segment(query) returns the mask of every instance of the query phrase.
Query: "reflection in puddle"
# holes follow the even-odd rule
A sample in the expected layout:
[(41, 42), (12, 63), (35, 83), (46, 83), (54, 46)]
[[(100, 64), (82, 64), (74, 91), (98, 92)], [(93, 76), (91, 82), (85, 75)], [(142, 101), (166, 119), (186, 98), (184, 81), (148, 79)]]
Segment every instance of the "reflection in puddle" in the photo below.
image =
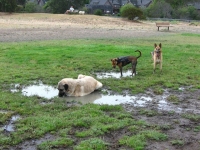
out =
[[(118, 72), (113, 72), (103, 73), (102, 72), (100, 73), (95, 74), (98, 76), (96, 77), (100, 79), (107, 78), (121, 78), (121, 76), (120, 71)], [(123, 77), (132, 77), (132, 71), (130, 70), (126, 71), (123, 71)]]
[[(55, 88), (51, 86), (45, 85), (40, 81), (37, 85), (32, 85), (24, 87), (23, 86), (21, 91), (24, 96), (32, 96), (37, 95), (37, 96), (45, 98), (50, 99), (58, 95), (58, 90)], [(14, 85), (15, 88), (10, 90), (12, 91), (10, 92), (17, 92), (21, 90), (19, 90), (20, 85), (18, 84)]]
[(128, 103), (132, 103), (135, 106), (145, 106), (145, 103), (151, 100), (153, 100), (149, 97), (145, 97), (131, 96), (125, 95), (127, 96), (117, 95), (103, 95), (102, 98), (98, 99), (99, 100), (94, 100), (93, 104), (94, 103), (97, 104), (101, 104), (116, 105)]

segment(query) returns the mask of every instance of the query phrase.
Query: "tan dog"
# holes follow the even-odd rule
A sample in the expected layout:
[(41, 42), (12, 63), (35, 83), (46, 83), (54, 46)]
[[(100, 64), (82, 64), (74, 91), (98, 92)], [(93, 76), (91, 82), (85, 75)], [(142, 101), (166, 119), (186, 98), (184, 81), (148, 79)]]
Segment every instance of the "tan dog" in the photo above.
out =
[(162, 53), (162, 49), (161, 45), (162, 47), (161, 42), (158, 46), (155, 42), (154, 46), (155, 48), (153, 52), (151, 52), (152, 57), (153, 61), (153, 73), (155, 73), (156, 65), (159, 64), (160, 64), (160, 70), (162, 73), (162, 64), (163, 58)]
[(59, 82), (58, 83), (57, 89), (59, 90), (58, 96), (60, 97), (67, 96), (83, 96), (87, 95), (100, 88), (103, 86), (102, 83), (93, 78), (93, 77), (80, 74), (78, 77), (78, 79), (69, 78), (65, 78), (63, 79)]
[(136, 56), (128, 56), (116, 58), (111, 59), (111, 61), (113, 68), (117, 68), (115, 67), (118, 66), (120, 70), (121, 74), (122, 77), (122, 67), (123, 67), (131, 63), (132, 67), (132, 77), (134, 73), (136, 76), (136, 72), (137, 60), (140, 56), (141, 58), (141, 52), (138, 50), (134, 51), (137, 52), (139, 52), (139, 56), (135, 57)]

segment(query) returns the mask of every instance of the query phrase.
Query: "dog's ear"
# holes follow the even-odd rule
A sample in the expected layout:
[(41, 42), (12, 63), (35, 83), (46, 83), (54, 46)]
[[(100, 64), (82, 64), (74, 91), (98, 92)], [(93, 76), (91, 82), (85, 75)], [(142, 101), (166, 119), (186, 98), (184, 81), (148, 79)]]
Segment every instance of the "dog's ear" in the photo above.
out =
[(156, 42), (154, 45), (155, 49), (157, 46)]
[(68, 88), (68, 84), (65, 84), (64, 87), (66, 91)]
[(160, 49), (161, 47), (161, 42), (159, 45)]

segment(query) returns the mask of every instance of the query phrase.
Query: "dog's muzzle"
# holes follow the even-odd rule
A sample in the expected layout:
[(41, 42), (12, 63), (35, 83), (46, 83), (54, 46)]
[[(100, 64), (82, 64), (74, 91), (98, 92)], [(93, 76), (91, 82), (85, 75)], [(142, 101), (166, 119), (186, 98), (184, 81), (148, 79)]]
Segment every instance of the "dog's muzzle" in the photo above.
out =
[(61, 97), (67, 96), (64, 90), (59, 90), (58, 96)]
[(160, 53), (160, 50), (157, 50), (154, 52), (159, 53)]

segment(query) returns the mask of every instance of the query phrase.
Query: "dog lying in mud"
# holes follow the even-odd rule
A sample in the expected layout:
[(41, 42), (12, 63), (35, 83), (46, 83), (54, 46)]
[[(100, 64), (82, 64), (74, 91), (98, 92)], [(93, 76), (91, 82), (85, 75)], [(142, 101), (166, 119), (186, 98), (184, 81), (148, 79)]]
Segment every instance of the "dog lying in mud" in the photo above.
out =
[(158, 46), (155, 42), (154, 47), (154, 51), (152, 52), (151, 53), (153, 61), (153, 73), (155, 73), (156, 65), (159, 64), (160, 66), (160, 72), (162, 72), (162, 62), (163, 58), (162, 54), (162, 50), (161, 47), (162, 49), (161, 45), (162, 47), (161, 42)]
[(134, 52), (139, 52), (139, 56), (135, 57), (136, 56), (128, 56), (115, 58), (111, 59), (111, 61), (113, 68), (117, 68), (115, 67), (118, 66), (120, 70), (121, 74), (121, 76), (123, 76), (122, 71), (122, 67), (123, 67), (131, 63), (132, 67), (132, 77), (134, 73), (134, 75), (136, 75), (136, 71), (137, 61), (140, 56), (141, 58), (141, 51), (137, 50)]
[(58, 95), (59, 97), (68, 96), (83, 96), (87, 95), (100, 88), (104, 85), (103, 84), (95, 79), (93, 77), (80, 74), (79, 76), (78, 74), (78, 79), (69, 78), (65, 78), (58, 82), (57, 88), (59, 91)]

